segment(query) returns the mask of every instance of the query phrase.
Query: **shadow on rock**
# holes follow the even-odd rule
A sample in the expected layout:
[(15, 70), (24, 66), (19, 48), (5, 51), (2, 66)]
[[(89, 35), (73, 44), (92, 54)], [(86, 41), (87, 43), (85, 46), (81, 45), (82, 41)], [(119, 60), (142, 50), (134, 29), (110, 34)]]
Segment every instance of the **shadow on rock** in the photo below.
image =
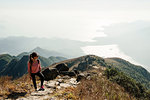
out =
[(7, 99), (16, 99), (20, 97), (20, 96), (24, 96), (28, 93), (26, 92), (12, 92), (12, 93), (8, 95)]

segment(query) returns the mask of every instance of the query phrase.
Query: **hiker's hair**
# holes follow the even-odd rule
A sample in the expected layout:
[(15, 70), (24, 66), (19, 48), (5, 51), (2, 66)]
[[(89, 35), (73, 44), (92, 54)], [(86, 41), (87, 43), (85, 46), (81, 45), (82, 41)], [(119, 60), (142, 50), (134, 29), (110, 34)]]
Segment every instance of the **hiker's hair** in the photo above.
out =
[(30, 54), (29, 61), (32, 66), (33, 60), (32, 62), (32, 58), (37, 57), (38, 57), (38, 54), (35, 52), (34, 52)]

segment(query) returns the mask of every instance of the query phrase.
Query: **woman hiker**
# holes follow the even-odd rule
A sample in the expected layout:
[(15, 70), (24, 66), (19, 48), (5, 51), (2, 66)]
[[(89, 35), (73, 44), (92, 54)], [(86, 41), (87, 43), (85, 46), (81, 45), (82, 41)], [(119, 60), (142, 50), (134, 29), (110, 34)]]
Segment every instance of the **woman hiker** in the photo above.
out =
[(44, 76), (41, 72), (41, 64), (39, 58), (38, 60), (38, 56), (36, 52), (32, 52), (34, 53), (30, 54), (30, 57), (28, 63), (28, 72), (29, 74), (31, 79), (32, 79), (35, 90), (36, 92), (37, 90), (37, 88), (35, 75), (39, 76), (41, 81), (41, 89), (40, 87), (39, 91), (44, 91), (44, 84), (43, 86), (44, 80)]

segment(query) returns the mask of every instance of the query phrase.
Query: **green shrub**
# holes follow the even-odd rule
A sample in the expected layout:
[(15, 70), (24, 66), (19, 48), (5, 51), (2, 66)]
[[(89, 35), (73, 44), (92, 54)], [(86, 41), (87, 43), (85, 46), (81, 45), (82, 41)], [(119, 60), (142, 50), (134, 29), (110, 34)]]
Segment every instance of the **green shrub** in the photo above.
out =
[(137, 98), (145, 98), (150, 99), (148, 95), (148, 92), (146, 92), (146, 88), (141, 84), (138, 82), (137, 82), (132, 78), (126, 75), (122, 72), (120, 72), (115, 68), (107, 68), (104, 73), (105, 77), (106, 75), (109, 80), (114, 82), (118, 84), (123, 87), (124, 87), (124, 89), (132, 95), (136, 97)]

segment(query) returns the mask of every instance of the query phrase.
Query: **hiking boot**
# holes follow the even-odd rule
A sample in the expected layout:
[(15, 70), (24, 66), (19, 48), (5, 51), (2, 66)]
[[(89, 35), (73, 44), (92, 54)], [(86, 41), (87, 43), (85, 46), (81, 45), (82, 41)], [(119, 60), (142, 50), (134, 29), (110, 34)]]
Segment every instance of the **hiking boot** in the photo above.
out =
[(46, 89), (43, 88), (41, 88), (37, 91), (44, 91)]
[(40, 91), (44, 91), (44, 89), (45, 91), (44, 86), (40, 86), (42, 87), (38, 90)]
[(41, 88), (37, 91), (44, 91), (46, 89)]

